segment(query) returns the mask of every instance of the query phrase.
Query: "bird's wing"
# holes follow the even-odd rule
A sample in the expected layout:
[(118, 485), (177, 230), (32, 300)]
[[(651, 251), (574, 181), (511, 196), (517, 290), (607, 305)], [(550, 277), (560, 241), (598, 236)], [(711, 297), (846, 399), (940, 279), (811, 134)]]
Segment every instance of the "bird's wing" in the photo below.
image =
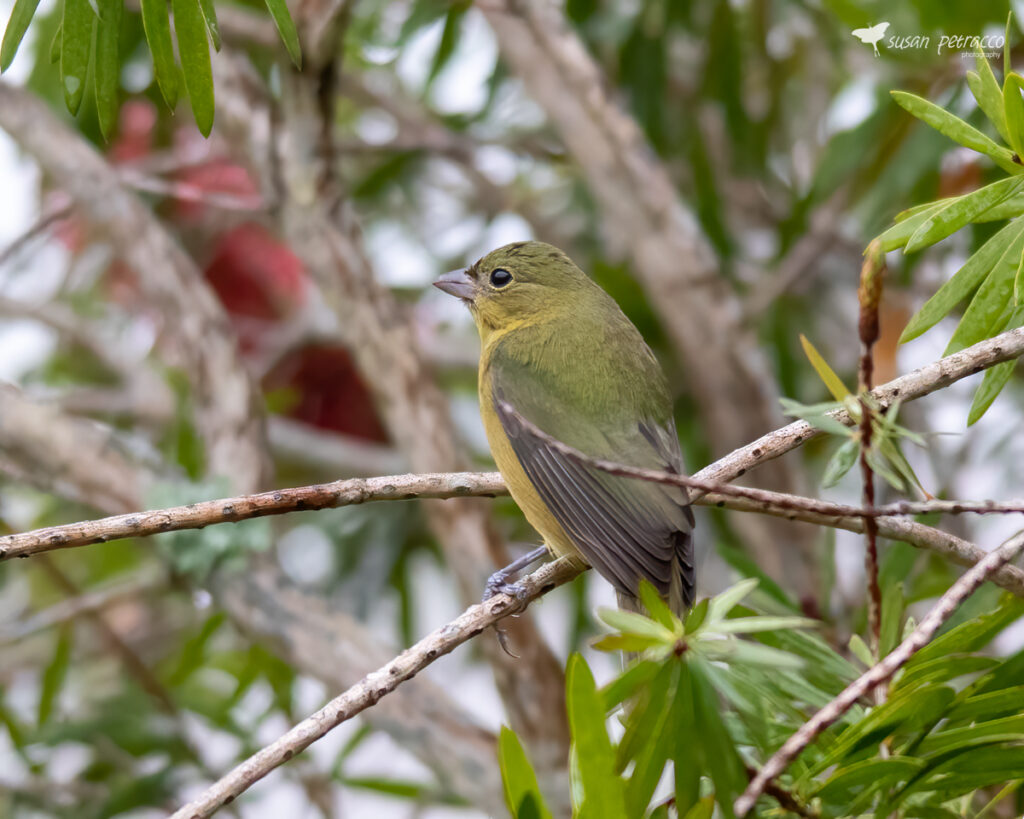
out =
[(635, 598), (641, 577), (648, 580), (678, 610), (693, 602), (695, 575), (691, 534), (694, 522), (685, 489), (612, 475), (584, 465), (558, 451), (520, 423), (517, 413), (551, 436), (589, 455), (634, 466), (682, 472), (682, 459), (672, 419), (661, 422), (640, 418), (611, 423), (595, 414), (582, 420), (549, 379), (546, 383), (512, 366), (491, 368), (491, 386), (495, 409), (512, 447), (537, 492), (586, 560), (621, 592)]

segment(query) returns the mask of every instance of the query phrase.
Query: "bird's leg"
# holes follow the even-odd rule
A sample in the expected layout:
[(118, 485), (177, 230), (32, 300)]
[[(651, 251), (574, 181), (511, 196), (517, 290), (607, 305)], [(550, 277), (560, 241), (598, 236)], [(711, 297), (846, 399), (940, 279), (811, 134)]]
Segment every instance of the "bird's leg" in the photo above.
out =
[[(498, 594), (507, 594), (517, 599), (523, 599), (525, 595), (525, 590), (519, 582), (511, 583), (506, 582), (510, 577), (524, 569), (532, 563), (545, 557), (548, 552), (547, 546), (541, 546), (521, 556), (503, 568), (492, 574), (487, 581), (483, 598), (484, 602)], [(517, 659), (520, 657), (510, 649), (506, 631), (496, 622), (494, 628), (501, 648), (511, 657)]]
[(483, 598), (484, 602), (499, 593), (507, 594), (521, 599), (525, 591), (519, 583), (507, 583), (508, 579), (531, 564), (547, 555), (548, 551), (547, 546), (541, 546), (521, 556), (505, 567), (494, 573), (490, 576), (486, 584)]

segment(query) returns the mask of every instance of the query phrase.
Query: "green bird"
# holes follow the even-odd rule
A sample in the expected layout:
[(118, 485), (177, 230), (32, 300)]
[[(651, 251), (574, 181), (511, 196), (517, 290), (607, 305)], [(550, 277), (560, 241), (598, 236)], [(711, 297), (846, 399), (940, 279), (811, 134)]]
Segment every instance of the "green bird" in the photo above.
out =
[(615, 301), (561, 251), (548, 244), (532, 241), (509, 244), (490, 253), (465, 270), (445, 274), (434, 285), (467, 303), (480, 334), (479, 395), (481, 411), (492, 454), (512, 496), (546, 544), (491, 577), (487, 593), (520, 591), (506, 579), (549, 551), (556, 556), (569, 556), (594, 568), (617, 589), (620, 606), (636, 610), (639, 581), (646, 578), (678, 614), (691, 605), (696, 592), (692, 535), (694, 520), (686, 489), (608, 474), (571, 459), (522, 425), (519, 415), (553, 438), (594, 458), (683, 474), (683, 466), (666, 379), (652, 351)]

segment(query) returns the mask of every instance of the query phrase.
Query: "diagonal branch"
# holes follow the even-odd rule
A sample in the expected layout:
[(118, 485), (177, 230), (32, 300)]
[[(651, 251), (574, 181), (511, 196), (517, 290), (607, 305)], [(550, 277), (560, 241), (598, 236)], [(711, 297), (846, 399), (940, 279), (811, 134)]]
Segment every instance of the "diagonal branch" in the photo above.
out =
[(819, 711), (783, 744), (761, 769), (735, 804), (735, 813), (742, 818), (750, 811), (767, 785), (784, 771), (817, 737), (863, 697), (888, 680), (919, 650), (929, 643), (941, 627), (964, 601), (986, 581), (993, 573), (1013, 560), (1024, 550), (1024, 532), (1020, 532), (990, 553), (955, 582), (921, 621), (917, 628), (893, 651), (847, 687), (834, 699)]
[(234, 769), (194, 800), (174, 813), (171, 819), (202, 819), (229, 803), (263, 777), (342, 723), (370, 707), (436, 660), (510, 615), (521, 612), (530, 602), (578, 575), (580, 570), (565, 558), (547, 564), (520, 581), (522, 597), (498, 594), (484, 602), (470, 607), (454, 621), (432, 632), (379, 669), (374, 671)]
[(373, 501), (425, 498), (489, 497), (508, 493), (499, 473), (434, 473), (419, 475), (401, 475), (340, 480), (331, 483), (276, 490), (250, 495), (201, 502), (158, 510), (112, 516), (102, 519), (51, 527), (30, 532), (0, 537), (0, 560), (31, 555), (56, 549), (100, 543), (119, 538), (148, 536), (166, 532), (200, 528), (216, 523), (235, 522), (257, 517), (348, 506)]

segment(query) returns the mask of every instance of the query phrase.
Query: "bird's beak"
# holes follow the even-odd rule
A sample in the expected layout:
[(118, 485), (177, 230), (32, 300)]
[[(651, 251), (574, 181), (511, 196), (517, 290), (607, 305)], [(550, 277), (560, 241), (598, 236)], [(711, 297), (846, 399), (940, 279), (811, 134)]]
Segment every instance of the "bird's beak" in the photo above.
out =
[(472, 301), (474, 296), (474, 283), (465, 270), (454, 270), (442, 275), (437, 281), (433, 282), (434, 286), (451, 295), (467, 301)]

